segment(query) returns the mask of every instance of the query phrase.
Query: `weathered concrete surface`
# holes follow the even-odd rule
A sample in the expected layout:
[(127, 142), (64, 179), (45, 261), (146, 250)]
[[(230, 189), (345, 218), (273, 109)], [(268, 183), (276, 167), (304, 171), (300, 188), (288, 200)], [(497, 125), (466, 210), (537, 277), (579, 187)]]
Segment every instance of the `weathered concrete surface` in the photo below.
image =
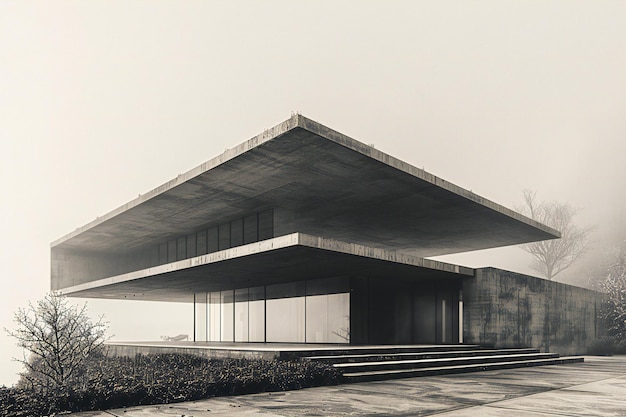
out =
[(163, 301), (193, 302), (193, 292), (204, 292), (271, 284), (320, 277), (367, 274), (373, 276), (419, 279), (426, 278), (473, 276), (473, 269), (422, 258), (391, 250), (376, 248), (298, 233), (270, 239), (124, 274), (95, 280), (86, 270), (64, 281), (63, 293), (70, 296), (85, 297)]
[(122, 253), (142, 248), (177, 236), (183, 236), (206, 225), (231, 220), (265, 208), (277, 208), (277, 234), (303, 232), (372, 246), (411, 249), (419, 256), (428, 256), (549, 239), (558, 236), (557, 231), (322, 125), (299, 115), (294, 115), (290, 119), (189, 171), (59, 239), (52, 243), (52, 248)]
[(420, 348), (425, 351), (458, 350), (459, 345), (426, 344), (418, 345), (359, 345), (312, 343), (308, 344), (298, 343), (248, 343), (208, 342), (176, 341), (148, 341), (142, 342), (135, 341), (131, 342), (106, 342), (108, 356), (128, 356), (133, 357), (137, 354), (159, 354), (168, 353), (191, 354), (208, 358), (250, 358), (271, 360), (276, 359), (292, 359), (304, 356), (322, 356), (348, 352), (350, 354), (362, 354), (378, 350), (412, 351)]
[(577, 364), (485, 372), (470, 374), (416, 378), (316, 388), (297, 391), (216, 398), (193, 402), (165, 405), (136, 407), (100, 412), (74, 413), (75, 417), (105, 417), (116, 416), (139, 417), (154, 416), (158, 417), (173, 416), (200, 417), (235, 415), (242, 416), (438, 416), (454, 417), (475, 416), (516, 416), (525, 417), (548, 416), (624, 416), (626, 412), (626, 356), (610, 357), (585, 357), (585, 362)]
[(596, 317), (601, 305), (603, 294), (586, 289), (552, 281), (493, 268), (483, 268), (475, 270), (475, 278), (463, 280), (464, 316), (464, 342), (492, 346), (497, 348), (516, 347), (535, 347), (547, 352), (557, 352), (563, 355), (586, 354), (588, 345), (604, 334), (603, 323)]

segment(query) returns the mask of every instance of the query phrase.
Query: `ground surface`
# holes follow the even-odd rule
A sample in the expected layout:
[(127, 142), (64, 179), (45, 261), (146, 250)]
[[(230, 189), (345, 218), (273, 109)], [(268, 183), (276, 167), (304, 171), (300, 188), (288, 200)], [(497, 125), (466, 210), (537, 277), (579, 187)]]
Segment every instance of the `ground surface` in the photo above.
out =
[(424, 416), (497, 416), (518, 417), (553, 416), (626, 416), (626, 356), (608, 357), (585, 357), (585, 363), (494, 371), (457, 375), (413, 378), (315, 388), (296, 391), (215, 398), (201, 401), (164, 405), (146, 406), (95, 412), (73, 413), (74, 417), (97, 417), (124, 416), (128, 417), (169, 416), (201, 417), (230, 415), (243, 416)]

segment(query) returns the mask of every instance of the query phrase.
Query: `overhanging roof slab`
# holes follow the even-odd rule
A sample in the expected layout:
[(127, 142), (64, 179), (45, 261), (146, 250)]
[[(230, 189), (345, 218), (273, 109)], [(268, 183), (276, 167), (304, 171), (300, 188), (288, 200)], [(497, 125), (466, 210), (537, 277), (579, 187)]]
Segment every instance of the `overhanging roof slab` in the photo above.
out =
[(298, 233), (288, 235), (129, 273), (69, 287), (62, 290), (63, 294), (75, 297), (188, 302), (193, 301), (193, 293), (251, 287), (309, 279), (351, 275), (375, 277), (380, 276), (392, 279), (457, 278), (473, 276), (473, 269), (409, 255), (394, 251), (354, 244)]
[(417, 256), (432, 256), (550, 239), (560, 236), (557, 231), (322, 125), (299, 115), (295, 115), (288, 120), (122, 206), (52, 243), (52, 247), (113, 253), (133, 250), (245, 215), (263, 208), (273, 208), (294, 214), (294, 224), (279, 223), (286, 233), (302, 232), (375, 247), (406, 250)]

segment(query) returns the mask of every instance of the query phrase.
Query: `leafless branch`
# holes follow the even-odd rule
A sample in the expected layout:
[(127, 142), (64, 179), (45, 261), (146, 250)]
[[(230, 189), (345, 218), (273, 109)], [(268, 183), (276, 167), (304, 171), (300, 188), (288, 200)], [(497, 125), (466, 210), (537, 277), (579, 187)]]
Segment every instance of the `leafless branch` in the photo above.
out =
[(531, 190), (523, 190), (524, 206), (518, 207), (518, 211), (536, 220), (561, 232), (561, 238), (522, 245), (522, 249), (531, 254), (534, 260), (530, 267), (542, 274), (548, 279), (552, 279), (558, 274), (568, 268), (588, 249), (589, 241), (589, 235), (596, 227), (577, 227), (572, 220), (578, 212), (568, 204), (553, 201), (549, 202), (538, 202), (536, 192)]
[(87, 315), (86, 303), (80, 308), (70, 304), (66, 298), (56, 293), (51, 293), (34, 305), (30, 302), (28, 307), (18, 309), (14, 316), (14, 320), (18, 327), (14, 330), (5, 330), (8, 334), (17, 340), (17, 345), (24, 349), (23, 359), (16, 359), (25, 366), (26, 372), (21, 374), (24, 383), (32, 385), (47, 386), (55, 389), (64, 386), (70, 378), (77, 374), (83, 366), (86, 359), (91, 355), (101, 351), (106, 340), (108, 325), (101, 316), (95, 323)]

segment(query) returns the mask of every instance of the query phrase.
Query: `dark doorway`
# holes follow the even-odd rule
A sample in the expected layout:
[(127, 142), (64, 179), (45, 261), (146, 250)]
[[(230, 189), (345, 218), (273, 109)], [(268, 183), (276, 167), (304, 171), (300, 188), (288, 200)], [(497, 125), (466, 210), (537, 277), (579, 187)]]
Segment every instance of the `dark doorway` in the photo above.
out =
[(351, 343), (356, 344), (450, 344), (459, 343), (459, 296), (460, 284), (458, 279), (422, 279), (415, 281), (402, 279), (394, 280), (385, 280), (378, 278), (354, 278), (351, 292)]

